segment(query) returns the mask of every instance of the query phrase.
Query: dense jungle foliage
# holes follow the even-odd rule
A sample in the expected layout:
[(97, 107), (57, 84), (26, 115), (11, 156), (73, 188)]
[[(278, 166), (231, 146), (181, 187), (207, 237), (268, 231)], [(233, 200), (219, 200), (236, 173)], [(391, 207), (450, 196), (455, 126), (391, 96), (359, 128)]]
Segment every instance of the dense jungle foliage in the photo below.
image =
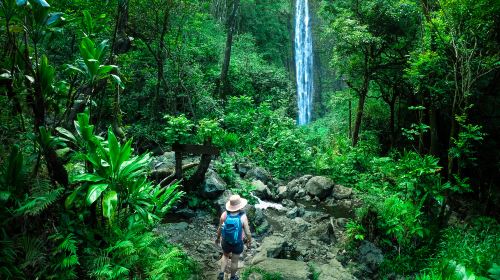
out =
[(500, 279), (500, 226), (498, 222), (500, 170), (500, 134), (500, 1), (492, 0), (311, 0), (315, 69), (314, 122), (298, 127), (293, 49), (294, 1), (276, 0), (118, 0), (98, 1), (76, 0), (0, 0), (0, 166), (0, 279), (187, 279), (201, 269), (184, 251), (156, 235), (153, 230), (176, 203), (184, 203), (193, 187), (176, 182), (165, 186), (150, 176), (151, 157), (169, 150), (173, 142), (199, 144), (210, 141), (222, 151), (216, 170), (240, 194), (248, 196), (252, 187), (238, 182), (232, 165), (243, 160), (266, 168), (282, 181), (304, 174), (321, 174), (355, 190), (364, 202), (347, 226), (351, 247), (366, 239), (382, 248), (386, 257), (381, 276), (399, 275), (411, 279)]

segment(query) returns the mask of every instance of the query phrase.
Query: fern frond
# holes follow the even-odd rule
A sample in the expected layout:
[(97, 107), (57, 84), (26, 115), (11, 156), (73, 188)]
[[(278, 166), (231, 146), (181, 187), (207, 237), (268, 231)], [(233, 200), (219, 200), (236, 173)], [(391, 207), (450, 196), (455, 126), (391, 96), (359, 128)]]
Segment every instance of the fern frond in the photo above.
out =
[(72, 254), (76, 254), (77, 250), (77, 241), (75, 237), (72, 233), (69, 233), (64, 239), (57, 247), (60, 252), (64, 251), (68, 252)]
[(20, 266), (23, 270), (29, 267), (36, 268), (42, 268), (45, 260), (45, 256), (44, 251), (45, 251), (44, 244), (42, 240), (38, 238), (32, 238), (28, 236), (23, 236), (20, 243), (21, 249), (24, 254), (24, 261)]
[(18, 209), (16, 209), (14, 213), (19, 216), (23, 216), (26, 215), (30, 216), (34, 216), (38, 215), (46, 209), (51, 205), (60, 197), (64, 190), (64, 188), (60, 187), (53, 189), (47, 188), (47, 181), (43, 180), (38, 180), (34, 189), (33, 194), (24, 201)]

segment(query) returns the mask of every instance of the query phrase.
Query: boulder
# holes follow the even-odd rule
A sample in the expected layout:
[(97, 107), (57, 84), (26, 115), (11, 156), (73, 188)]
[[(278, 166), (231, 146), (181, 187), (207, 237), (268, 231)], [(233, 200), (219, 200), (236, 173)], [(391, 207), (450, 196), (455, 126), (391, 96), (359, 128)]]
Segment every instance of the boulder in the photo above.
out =
[(257, 250), (257, 252), (253, 258), (251, 262), (252, 264), (256, 264), (268, 258), (274, 258), (280, 255), (283, 249), (286, 244), (285, 238), (280, 236), (275, 235), (271, 235), (263, 239), (261, 246)]
[(267, 185), (262, 182), (261, 180), (253, 180), (251, 183), (251, 184), (255, 189), (255, 194), (259, 197), (263, 199), (266, 199), (271, 197), (271, 192), (267, 186)]
[(228, 201), (230, 196), (232, 195), (231, 191), (227, 190), (223, 192), (222, 195), (219, 196), (219, 198), (217, 198), (216, 203), (218, 206), (219, 213), (226, 211), (225, 206), (226, 202)]
[(305, 190), (303, 188), (299, 188), (295, 194), (294, 198), (296, 199), (300, 199), (305, 197), (307, 195)]
[(304, 216), (305, 212), (305, 209), (302, 207), (298, 207), (296, 206), (294, 207), (286, 213), (286, 216), (291, 219), (293, 219), (297, 217), (301, 217)]
[(227, 185), (223, 180), (216, 172), (212, 170), (208, 170), (208, 171), (205, 175), (205, 179), (202, 185), (201, 196), (210, 199), (214, 199), (218, 197), (222, 194), (223, 194), (226, 189)]
[(319, 198), (319, 199), (323, 199), (327, 197), (331, 194), (332, 190), (334, 184), (332, 180), (326, 177), (322, 176), (317, 176), (313, 177), (306, 183), (305, 188), (308, 194), (312, 195)]
[(341, 185), (335, 185), (333, 188), (333, 196), (334, 198), (339, 200), (349, 198), (352, 196), (352, 188), (348, 188)]
[(154, 157), (150, 164), (151, 169), (155, 170), (164, 169), (171, 169), (171, 170), (175, 169), (175, 152), (165, 152), (164, 154), (157, 157)]
[(261, 167), (254, 167), (249, 170), (244, 177), (246, 179), (250, 180), (254, 179), (262, 181), (265, 185), (266, 184), (271, 180), (271, 174), (265, 169)]
[(356, 278), (347, 271), (342, 265), (342, 264), (335, 259), (331, 259), (328, 264), (323, 264), (318, 267), (319, 273), (319, 279), (327, 279), (348, 280), (356, 280)]
[(307, 222), (302, 218), (301, 217), (297, 217), (292, 220), (294, 223), (295, 224), (290, 225), (294, 227), (295, 231), (299, 232), (303, 232), (302, 233), (306, 231), (310, 228), (311, 224)]
[[(292, 199), (301, 198), (305, 196), (306, 194), (304, 190), (304, 188), (309, 179), (312, 178), (312, 175), (304, 175), (304, 176), (291, 180), (286, 186), (286, 192), (284, 192), (281, 196), (281, 198), (288, 198)], [(279, 189), (278, 192), (279, 194)]]
[(277, 197), (283, 199), (287, 197), (287, 193), (288, 189), (287, 186), (282, 185), (277, 187)]
[(377, 246), (370, 242), (365, 240), (366, 241), (363, 241), (359, 249), (359, 259), (360, 263), (365, 264), (369, 269), (371, 273), (376, 272), (381, 263), (383, 262), (384, 258), (381, 250)]
[(262, 261), (255, 266), (269, 273), (279, 273), (282, 277), (282, 279), (293, 280), (307, 280), (311, 277), (309, 268), (306, 262), (290, 260), (285, 259), (281, 259), (267, 258)]

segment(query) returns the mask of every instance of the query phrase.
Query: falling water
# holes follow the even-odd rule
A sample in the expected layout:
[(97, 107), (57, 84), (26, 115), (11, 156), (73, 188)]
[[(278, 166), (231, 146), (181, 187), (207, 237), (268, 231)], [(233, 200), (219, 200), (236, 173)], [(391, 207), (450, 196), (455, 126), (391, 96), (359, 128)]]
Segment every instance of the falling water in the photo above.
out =
[(312, 44), (312, 40), (308, 4), (308, 0), (296, 0), (296, 12), (295, 35), (295, 52), (296, 74), (298, 101), (299, 112), (298, 121), (299, 126), (309, 123), (311, 119), (313, 88), (313, 67)]

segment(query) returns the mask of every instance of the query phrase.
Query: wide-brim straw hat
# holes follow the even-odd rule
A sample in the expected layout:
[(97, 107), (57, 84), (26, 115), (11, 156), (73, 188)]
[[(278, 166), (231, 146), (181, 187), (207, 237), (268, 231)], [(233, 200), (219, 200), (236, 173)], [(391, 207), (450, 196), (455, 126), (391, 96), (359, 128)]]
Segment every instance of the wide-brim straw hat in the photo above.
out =
[(232, 212), (234, 212), (243, 209), (247, 204), (247, 199), (242, 198), (238, 195), (231, 195), (226, 203), (226, 210)]

